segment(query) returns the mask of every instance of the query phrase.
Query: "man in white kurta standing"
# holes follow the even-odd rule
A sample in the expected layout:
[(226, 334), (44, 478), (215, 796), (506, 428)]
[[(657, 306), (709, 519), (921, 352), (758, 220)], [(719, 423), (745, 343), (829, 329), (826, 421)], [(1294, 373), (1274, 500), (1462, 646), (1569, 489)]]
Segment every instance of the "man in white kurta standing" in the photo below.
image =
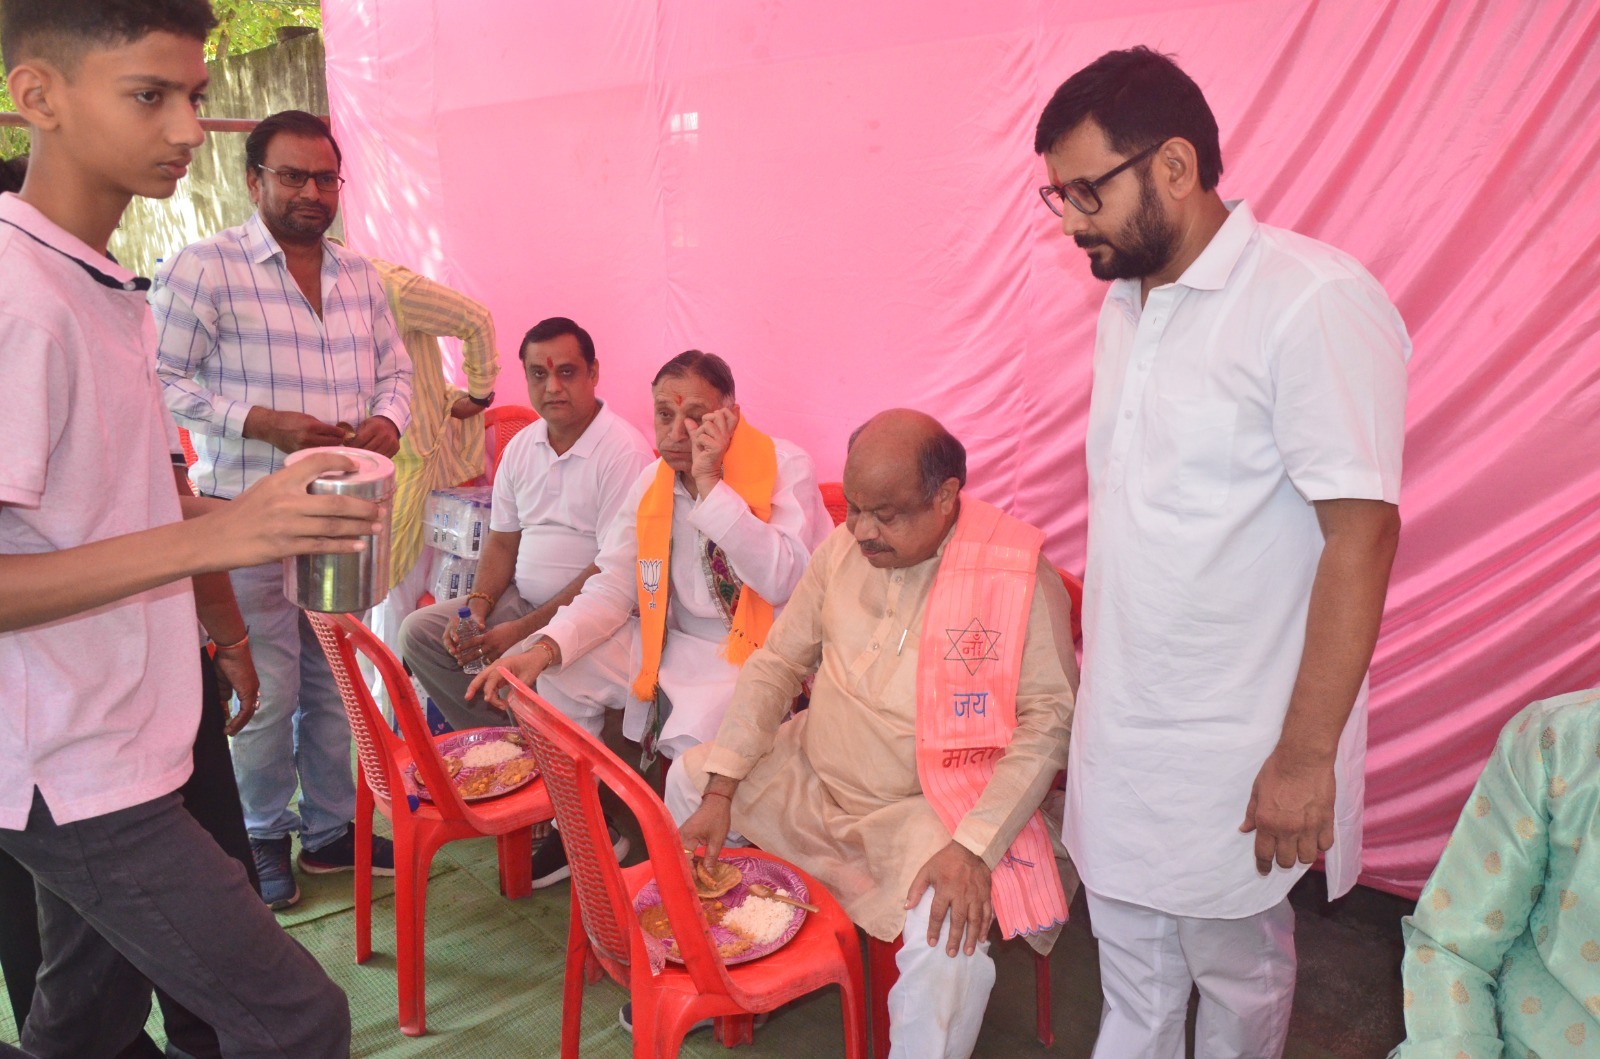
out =
[(1283, 1049), (1296, 976), (1289, 888), (1324, 853), (1331, 895), (1347, 892), (1359, 874), (1367, 673), (1396, 546), (1408, 335), (1380, 285), (1350, 256), (1297, 234), (1260, 224), (1244, 202), (1224, 202), (1216, 190), (1222, 168), (1216, 123), (1197, 85), (1166, 57), (1138, 48), (1106, 54), (1065, 82), (1042, 112), (1035, 140), (1050, 182), (1041, 192), (1100, 279), (1113, 281), (1099, 316), (1087, 448), (1090, 511), (1084, 612), (1085, 668), (1069, 753), (1065, 839), (1085, 886), (1100, 956), (1105, 1003), (1097, 1059), (1183, 1056), (1185, 1010), (1193, 985), (1200, 988), (1196, 1056), (1276, 1057)]

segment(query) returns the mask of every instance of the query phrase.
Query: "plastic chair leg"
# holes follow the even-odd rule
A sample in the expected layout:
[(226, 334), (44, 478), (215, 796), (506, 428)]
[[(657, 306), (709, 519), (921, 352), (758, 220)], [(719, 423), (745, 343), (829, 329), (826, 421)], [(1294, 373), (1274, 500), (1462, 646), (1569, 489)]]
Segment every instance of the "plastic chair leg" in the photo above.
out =
[(658, 993), (651, 989), (630, 990), (633, 1022), (633, 1059), (657, 1059), (664, 1056), (677, 1056), (681, 1047), (681, 1034), (677, 1041), (667, 1041), (662, 1039), (663, 1028), (657, 1007)]
[(570, 903), (568, 946), (564, 981), (561, 1040), (561, 1059), (578, 1059), (583, 997), (589, 964), (593, 963), (598, 969), (598, 963), (591, 950), (582, 922), (579, 902), (575, 897)]
[(840, 996), (843, 1022), (845, 1059), (869, 1059), (869, 1042), (867, 1030), (867, 995), (864, 971), (859, 959), (860, 943), (855, 928), (847, 920), (836, 927), (835, 934), (846, 969), (846, 976), (840, 983)]
[(1050, 962), (1048, 957), (1033, 950), (1036, 997), (1036, 1032), (1041, 1044), (1048, 1048), (1052, 1046), (1054, 1041), (1052, 1020)]
[(354, 902), (355, 920), (354, 938), (356, 963), (363, 963), (371, 957), (372, 943), (371, 914), (372, 896), (371, 850), (373, 837), (374, 797), (366, 782), (364, 771), (359, 771), (356, 781)]
[(714, 1037), (727, 1048), (753, 1043), (754, 1031), (754, 1019), (753, 1015), (744, 1015), (722, 1016), (715, 1019), (713, 1029)]
[(510, 899), (518, 899), (529, 896), (532, 891), (531, 862), (532, 849), (531, 828), (497, 836), (500, 893)]
[(890, 1046), (890, 1031), (887, 999), (888, 993), (898, 979), (898, 970), (895, 958), (903, 943), (901, 937), (890, 943), (883, 942), (874, 937), (868, 936), (868, 974), (870, 994), (870, 1026), (873, 1054), (877, 1059), (887, 1059)]
[(437, 846), (418, 836), (405, 844), (411, 848), (403, 851), (397, 842), (395, 903), (396, 923), (396, 955), (400, 1028), (406, 1036), (419, 1036), (425, 1033), (425, 924), (428, 871)]

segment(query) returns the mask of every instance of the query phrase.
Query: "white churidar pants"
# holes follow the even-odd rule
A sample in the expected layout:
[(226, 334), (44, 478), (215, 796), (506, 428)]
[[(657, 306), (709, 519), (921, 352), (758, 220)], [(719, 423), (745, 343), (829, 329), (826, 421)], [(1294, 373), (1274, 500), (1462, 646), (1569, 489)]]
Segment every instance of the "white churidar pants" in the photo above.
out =
[(1186, 1010), (1193, 986), (1198, 986), (1200, 998), (1196, 1031), (1195, 1059), (1277, 1059), (1284, 1051), (1295, 986), (1294, 912), (1287, 898), (1264, 912), (1240, 919), (1213, 919), (1176, 916), (1086, 892), (1093, 930), (1097, 939), (1104, 1007), (1093, 1059), (1184, 1059)]

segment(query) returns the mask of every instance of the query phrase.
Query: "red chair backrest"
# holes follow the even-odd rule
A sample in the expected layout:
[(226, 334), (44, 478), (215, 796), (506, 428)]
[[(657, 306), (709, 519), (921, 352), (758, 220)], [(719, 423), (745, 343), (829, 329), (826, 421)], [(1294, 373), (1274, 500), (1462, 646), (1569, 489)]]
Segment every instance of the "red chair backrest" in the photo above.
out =
[(843, 494), (842, 483), (838, 482), (822, 482), (819, 486), (824, 503), (832, 519), (835, 526), (842, 525), (847, 517), (847, 503)]
[(599, 742), (515, 679), (510, 677), (510, 710), (534, 749), (569, 857), (574, 898), (578, 901), (586, 933), (600, 958), (612, 962), (612, 974), (627, 981), (628, 969), (649, 971), (641, 931), (613, 851), (599, 797), (598, 783), (604, 783), (620, 797), (639, 821), (664, 905), (687, 970), (701, 992), (740, 996), (711, 940), (702, 907), (693, 889), (689, 865), (667, 807), (641, 776)]
[(488, 464), (487, 477), (492, 482), (506, 446), (516, 434), (539, 418), (537, 412), (530, 407), (519, 405), (497, 405), (484, 413), (485, 443)]
[[(390, 802), (395, 813), (411, 811), (399, 770), (405, 747), (409, 747), (421, 779), (444, 819), (460, 819), (472, 816), (450, 779), (430, 733), (413, 687), (400, 662), (380, 639), (352, 616), (306, 612), (326, 655), (350, 721), (359, 759), (368, 783), (376, 796)], [(357, 651), (372, 663), (386, 687), (405, 742), (391, 730), (361, 675), (357, 660)]]
[(1067, 589), (1071, 602), (1071, 624), (1072, 638), (1075, 643), (1080, 642), (1082, 638), (1082, 621), (1083, 583), (1080, 578), (1057, 566), (1057, 571)]
[(197, 461), (197, 453), (194, 447), (190, 433), (186, 428), (178, 427), (178, 434), (182, 451), (185, 457), (187, 467), (192, 467)]

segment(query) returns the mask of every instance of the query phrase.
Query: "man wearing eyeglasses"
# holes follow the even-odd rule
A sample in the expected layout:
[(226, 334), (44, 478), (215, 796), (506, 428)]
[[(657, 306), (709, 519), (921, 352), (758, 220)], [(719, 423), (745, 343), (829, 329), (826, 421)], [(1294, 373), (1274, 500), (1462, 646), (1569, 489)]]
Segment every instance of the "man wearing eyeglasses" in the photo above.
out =
[(1296, 978), (1290, 886), (1323, 854), (1332, 896), (1352, 887), (1360, 868), (1366, 680), (1396, 545), (1409, 337), (1381, 286), (1348, 254), (1256, 220), (1244, 202), (1225, 202), (1217, 191), (1222, 165), (1216, 122), (1198, 86), (1166, 57), (1141, 47), (1104, 55), (1064, 83), (1042, 112), (1035, 139), (1050, 183), (1040, 191), (1099, 279), (1112, 281), (1098, 320), (1088, 434), (1089, 522), (1084, 608), (1085, 668), (1069, 751), (1065, 838), (1086, 887), (1106, 998), (1095, 1057), (1182, 1057), (1190, 989), (1200, 988), (1196, 1057), (1275, 1057), (1283, 1051)]
[[(158, 334), (158, 367), (167, 405), (192, 437), (198, 458), (190, 474), (199, 493), (229, 500), (283, 465), (287, 454), (306, 447), (346, 444), (394, 456), (409, 419), (412, 366), (398, 334), (379, 274), (369, 261), (324, 238), (338, 211), (341, 153), (325, 122), (303, 111), (285, 111), (263, 120), (245, 141), (246, 179), (257, 211), (247, 222), (182, 249), (158, 274), (151, 298)], [(355, 785), (350, 762), (350, 730), (334, 680), (306, 617), (284, 596), (281, 564), (271, 563), (229, 575), (248, 629), (261, 685), (260, 706), (232, 743), (235, 769), (264, 901), (278, 911), (300, 899), (290, 860), (292, 834), (300, 833), (300, 869), (315, 873), (353, 870)], [(392, 846), (374, 838), (374, 871), (392, 875)], [(297, 813), (290, 805), (297, 783), (302, 793)]]

